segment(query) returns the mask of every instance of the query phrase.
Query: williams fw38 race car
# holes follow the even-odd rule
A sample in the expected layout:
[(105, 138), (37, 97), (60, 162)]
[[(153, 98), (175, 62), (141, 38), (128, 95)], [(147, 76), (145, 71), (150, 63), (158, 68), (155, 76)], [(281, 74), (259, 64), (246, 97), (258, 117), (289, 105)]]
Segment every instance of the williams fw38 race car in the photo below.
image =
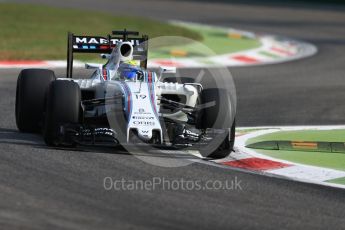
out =
[[(235, 137), (235, 113), (231, 96), (225, 89), (213, 88), (206, 88), (202, 84), (194, 82), (193, 78), (175, 77), (176, 68), (170, 67), (160, 67), (156, 72), (147, 70), (148, 36), (139, 36), (139, 32), (125, 31), (115, 31), (106, 37), (94, 36), (79, 36), (69, 33), (68, 38), (67, 77), (57, 79), (53, 71), (45, 69), (23, 69), (19, 75), (17, 82), (15, 113), (17, 126), (20, 131), (33, 133), (42, 132), (46, 144), (50, 146), (58, 146), (71, 147), (88, 145), (97, 146), (148, 146), (156, 148), (179, 149), (191, 149), (198, 150), (203, 157), (218, 158), (226, 157), (233, 149)], [(94, 71), (89, 78), (72, 78), (74, 53), (98, 53), (103, 59), (107, 59), (106, 64), (86, 64), (86, 68)]]

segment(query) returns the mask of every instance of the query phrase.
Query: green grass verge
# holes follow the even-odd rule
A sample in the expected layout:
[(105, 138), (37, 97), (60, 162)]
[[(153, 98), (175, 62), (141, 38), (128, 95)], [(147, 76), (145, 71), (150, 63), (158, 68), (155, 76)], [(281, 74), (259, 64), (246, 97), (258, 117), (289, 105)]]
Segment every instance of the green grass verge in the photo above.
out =
[(281, 131), (263, 135), (251, 139), (245, 144), (250, 144), (255, 142), (272, 140), (273, 141), (277, 140), (296, 141), (312, 141), (339, 142), (345, 142), (345, 130), (341, 129), (337, 129), (339, 130), (309, 130), (287, 131)]
[(327, 182), (338, 184), (340, 184), (345, 185), (345, 177), (341, 177), (343, 178), (339, 178), (326, 181)]
[(217, 28), (205, 27), (194, 25), (188, 25), (188, 29), (194, 30), (199, 32), (204, 38), (203, 43), (204, 44), (211, 49), (217, 54), (221, 54), (237, 52), (243, 50), (252, 49), (261, 46), (261, 44), (259, 40), (251, 38), (230, 38), (226, 32), (222, 29)]
[(0, 3), (0, 60), (20, 60), (47, 59), (54, 60), (66, 58), (66, 52), (67, 32), (72, 30), (75, 34), (88, 35), (106, 35), (115, 29), (121, 29), (126, 28), (129, 30), (137, 30), (152, 37), (163, 36), (180, 36), (189, 38), (195, 40), (202, 40), (202, 36), (197, 32), (182, 27), (144, 18), (136, 17), (120, 16), (116, 17), (107, 14), (88, 11), (84, 11), (35, 5)]
[[(178, 36), (190, 39), (190, 42), (181, 41), (179, 45), (178, 41), (172, 42), (172, 46), (165, 47), (150, 51), (149, 58), (171, 58), (171, 50), (185, 51), (188, 57), (203, 57), (218, 54), (230, 53), (258, 47), (262, 44), (256, 39), (246, 38), (229, 38), (226, 32), (222, 29), (198, 26), (194, 25), (188, 26), (175, 25), (138, 17), (118, 16), (116, 17), (108, 14), (62, 8), (58, 8), (36, 5), (0, 3), (0, 60), (39, 60), (43, 59), (56, 60), (66, 59), (66, 48), (67, 32), (72, 30), (75, 34), (88, 35), (106, 35), (115, 29), (119, 29), (126, 28), (130, 30), (137, 30), (143, 33), (148, 34), (150, 38), (162, 36)], [(76, 55), (76, 59), (102, 62), (97, 55)], [(204, 45), (212, 50), (212, 52), (205, 51)], [(201, 41), (203, 45), (199, 43), (192, 41)]]
[[(293, 151), (271, 150), (256, 150), (257, 152), (276, 158), (286, 160), (293, 162), (298, 163), (329, 168), (345, 171), (345, 154), (343, 153), (312, 152), (308, 151)], [(248, 140), (246, 144), (249, 144), (262, 141), (273, 141), (277, 140), (296, 141), (314, 141), (337, 142), (345, 142), (345, 130), (303, 130), (301, 131), (285, 131), (277, 132), (256, 137)]]
[[(182, 46), (180, 45), (165, 47), (155, 50), (151, 50), (152, 53), (150, 57), (155, 58), (159, 57), (162, 58), (169, 58), (172, 56), (170, 52), (171, 50), (175, 50), (184, 51), (187, 53), (186, 57), (201, 57), (210, 56), (213, 54), (222, 54), (238, 52), (244, 50), (256, 48), (261, 46), (261, 42), (257, 39), (253, 38), (233, 38), (229, 37), (227, 32), (223, 29), (218, 28), (214, 28), (190, 24), (191, 25), (183, 25), (188, 29), (200, 33), (203, 38), (202, 44), (198, 43), (199, 42), (194, 43), (192, 42)], [(205, 46), (210, 49), (204, 49)]]

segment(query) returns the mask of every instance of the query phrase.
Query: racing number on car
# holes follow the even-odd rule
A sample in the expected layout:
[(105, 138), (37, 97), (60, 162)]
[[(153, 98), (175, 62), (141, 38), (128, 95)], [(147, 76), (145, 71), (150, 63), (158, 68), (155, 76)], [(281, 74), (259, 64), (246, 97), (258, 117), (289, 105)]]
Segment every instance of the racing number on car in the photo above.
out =
[(136, 98), (139, 99), (144, 99), (148, 96), (144, 95), (136, 94)]

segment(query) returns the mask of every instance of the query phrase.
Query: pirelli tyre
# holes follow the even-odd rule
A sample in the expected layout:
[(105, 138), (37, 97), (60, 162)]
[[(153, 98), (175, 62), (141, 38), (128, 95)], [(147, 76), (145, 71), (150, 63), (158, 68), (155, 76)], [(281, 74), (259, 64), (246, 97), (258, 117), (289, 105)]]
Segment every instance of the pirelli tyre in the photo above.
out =
[[(197, 121), (197, 128), (206, 130), (207, 128), (213, 129), (217, 129), (230, 130), (225, 137), (221, 140), (217, 140), (213, 141), (218, 146), (215, 150), (205, 153), (211, 158), (223, 158), (229, 155), (233, 149), (235, 140), (235, 129), (236, 125), (235, 118), (235, 111), (233, 107), (233, 103), (229, 94), (225, 89), (210, 88), (202, 90), (199, 99), (199, 103), (202, 109), (198, 112)], [(210, 150), (205, 149), (206, 152)]]
[(29, 132), (33, 133), (37, 132), (41, 132), (43, 124), (43, 118), (45, 102), (45, 98), (46, 92), (51, 82), (56, 79), (54, 72), (50, 70), (42, 69), (25, 69), (20, 72), (17, 81), (16, 91), (15, 110), (15, 114), (16, 122), (18, 129), (22, 132)]
[(43, 134), (45, 143), (50, 146), (66, 145), (71, 146), (75, 143), (72, 142), (68, 143), (64, 139), (61, 143), (60, 132), (61, 126), (65, 124), (75, 124), (79, 123), (80, 112), (81, 92), (78, 84), (72, 81), (64, 80), (56, 80), (50, 84), (47, 97), (46, 112), (44, 128)]

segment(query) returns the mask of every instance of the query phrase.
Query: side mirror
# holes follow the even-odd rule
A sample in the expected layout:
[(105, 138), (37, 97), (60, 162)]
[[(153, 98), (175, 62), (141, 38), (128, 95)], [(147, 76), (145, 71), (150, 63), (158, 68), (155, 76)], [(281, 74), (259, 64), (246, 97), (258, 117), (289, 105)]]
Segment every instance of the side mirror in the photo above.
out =
[(111, 55), (109, 54), (100, 54), (100, 57), (103, 59), (110, 59)]
[(170, 67), (162, 66), (158, 69), (160, 69), (160, 73), (163, 73), (161, 74), (166, 73), (176, 73), (176, 67)]
[(160, 66), (159, 69), (159, 80), (161, 80), (163, 74), (166, 73), (176, 73), (176, 67), (170, 67), (164, 66)]
[(103, 65), (101, 64), (87, 63), (85, 65), (86, 70), (87, 69), (102, 69), (103, 67)]

